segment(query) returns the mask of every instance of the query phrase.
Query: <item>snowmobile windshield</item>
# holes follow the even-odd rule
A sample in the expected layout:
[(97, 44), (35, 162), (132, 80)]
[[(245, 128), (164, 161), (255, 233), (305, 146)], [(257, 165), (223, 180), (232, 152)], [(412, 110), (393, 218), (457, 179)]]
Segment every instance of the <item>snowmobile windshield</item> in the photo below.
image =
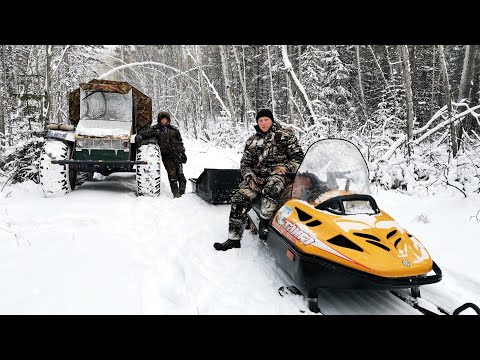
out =
[(354, 144), (349, 141), (341, 139), (323, 139), (312, 144), (307, 151), (303, 161), (296, 174), (293, 186), (292, 197), (311, 203), (318, 204), (332, 197), (336, 196), (352, 194), (370, 194), (369, 181), (369, 171), (365, 160), (361, 152)]

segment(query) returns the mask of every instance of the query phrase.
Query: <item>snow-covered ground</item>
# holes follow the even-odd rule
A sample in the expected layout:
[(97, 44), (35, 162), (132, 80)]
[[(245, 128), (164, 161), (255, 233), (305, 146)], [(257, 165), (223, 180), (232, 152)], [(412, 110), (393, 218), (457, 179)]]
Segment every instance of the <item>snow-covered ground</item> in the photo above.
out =
[[(135, 174), (113, 174), (103, 179), (99, 176), (64, 197), (45, 198), (39, 186), (32, 182), (5, 186), (0, 195), (0, 314), (250, 314), (317, 315), (309, 311), (304, 299), (294, 295), (279, 297), (278, 288), (290, 284), (265, 247), (256, 237), (245, 231), (241, 249), (220, 252), (214, 250), (213, 243), (226, 241), (229, 205), (211, 205), (192, 192), (191, 182), (187, 183), (187, 194), (175, 200), (170, 191), (166, 174), (162, 166), (162, 190), (159, 198), (136, 197)], [(480, 303), (480, 268), (477, 259), (480, 248), (480, 196), (465, 198), (455, 189), (445, 189), (444, 193), (433, 196), (408, 196), (395, 191), (373, 190), (378, 205), (418, 238), (426, 247), (443, 272), (442, 282), (422, 287), (422, 298), (433, 300), (450, 311), (466, 302)], [(325, 300), (326, 314), (418, 314), (413, 310), (383, 294), (343, 292)], [(204, 168), (237, 168), (241, 155), (231, 150), (217, 149), (196, 141), (185, 139), (188, 161), (184, 168), (187, 179), (199, 177)]]

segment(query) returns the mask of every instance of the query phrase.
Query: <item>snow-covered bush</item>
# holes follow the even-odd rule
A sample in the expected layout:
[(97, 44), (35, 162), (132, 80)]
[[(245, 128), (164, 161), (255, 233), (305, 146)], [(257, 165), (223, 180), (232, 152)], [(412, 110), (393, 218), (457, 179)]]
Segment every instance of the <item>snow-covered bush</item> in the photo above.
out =
[(39, 180), (38, 167), (40, 155), (44, 142), (44, 138), (36, 136), (28, 140), (20, 142), (15, 146), (8, 149), (8, 153), (5, 154), (5, 162), (1, 167), (8, 182), (15, 183), (31, 180), (37, 183)]

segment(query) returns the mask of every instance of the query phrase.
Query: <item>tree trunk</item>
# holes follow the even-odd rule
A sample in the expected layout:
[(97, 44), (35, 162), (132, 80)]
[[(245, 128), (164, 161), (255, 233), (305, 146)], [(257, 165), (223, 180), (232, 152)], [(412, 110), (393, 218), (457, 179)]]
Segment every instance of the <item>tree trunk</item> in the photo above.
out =
[[(387, 80), (384, 72), (373, 49), (371, 45), (367, 45), (371, 53), (374, 60), (374, 62), (385, 84), (385, 89), (393, 96), (395, 113), (396, 112), (397, 106), (397, 101), (396, 92), (391, 90)], [(387, 59), (388, 57), (388, 50), (387, 52)]]
[[(447, 107), (448, 113), (448, 119), (451, 119), (452, 113), (451, 96), (449, 79), (448, 74), (443, 45), (438, 45), (440, 63), (442, 71), (443, 77), (444, 89)], [(450, 132), (452, 152), (453, 157), (455, 157), (458, 151), (456, 134), (455, 131), (455, 127), (453, 121), (450, 124)]]
[(45, 45), (45, 55), (46, 59), (45, 72), (44, 93), (44, 97), (42, 111), (42, 121), (48, 122), (50, 118), (50, 93), (51, 83), (50, 74), (51, 70), (50, 65), (52, 49), (52, 45)]
[[(476, 54), (474, 69), (473, 73), (475, 74), (473, 81), (471, 92), (471, 96), (470, 103), (471, 105), (475, 105), (479, 103), (480, 76), (480, 54), (477, 50), (477, 56)], [(477, 127), (478, 127), (476, 118), (472, 115), (468, 115), (468, 119), (465, 122), (465, 132), (469, 133)]]
[(389, 89), (389, 85), (386, 79), (385, 75), (379, 62), (371, 45), (368, 45), (368, 47), (373, 57), (374, 61), (375, 64), (385, 84), (385, 86), (387, 90)]
[(303, 86), (299, 81), (296, 75), (293, 70), (292, 65), (288, 57), (287, 49), (287, 45), (282, 45), (282, 56), (285, 68), (285, 69), (290, 76), (293, 81), (300, 92), (303, 96), (304, 102), (310, 113), (311, 118), (310, 123), (312, 125), (318, 122), (317, 116), (314, 111), (313, 106)]
[(230, 114), (232, 122), (232, 127), (236, 127), (237, 124), (236, 119), (233, 99), (231, 89), (231, 87), (228, 75), (228, 66), (225, 52), (225, 48), (223, 45), (219, 45), (219, 49), (221, 58), (222, 67), (226, 90), (227, 96), (229, 102)]
[[(227, 113), (229, 117), (231, 117), (230, 113), (228, 109), (224, 103), (222, 99), (218, 93), (214, 85), (210, 80), (206, 74), (203, 70), (201, 72), (207, 84), (211, 90), (223, 110)], [(210, 92), (207, 92), (207, 93), (209, 97), (211, 116), (212, 119), (215, 118), (215, 114), (213, 112), (213, 108), (210, 96)], [(186, 51), (187, 55), (191, 58), (194, 63), (197, 64), (197, 60), (196, 59), (187, 48)], [(221, 55), (221, 50), (220, 53)]]
[(357, 45), (355, 46), (356, 50), (357, 69), (358, 75), (358, 84), (359, 88), (361, 105), (365, 118), (367, 118), (367, 111), (364, 93), (364, 89), (363, 87), (361, 70), (360, 59), (359, 46)]
[(251, 121), (253, 124), (255, 117), (254, 111), (252, 108), (250, 99), (247, 92), (246, 85), (243, 74), (242, 69), (241, 63), (239, 58), (237, 49), (236, 49), (235, 45), (233, 45), (233, 49), (236, 63), (238, 72), (243, 94), (246, 111), (246, 118), (247, 126)]
[(207, 129), (206, 112), (205, 87), (203, 78), (202, 74), (203, 70), (203, 61), (202, 50), (199, 45), (195, 45), (197, 58), (198, 74), (198, 79), (200, 86), (200, 105), (201, 129)]
[(6, 64), (5, 62), (4, 45), (1, 45), (2, 65), (2, 83), (3, 85), (0, 92), (0, 133), (5, 135), (5, 112), (6, 114), (5, 108), (6, 110), (5, 103), (5, 96), (1, 93), (6, 90), (6, 72), (5, 68)]
[(293, 123), (294, 114), (293, 107), (293, 96), (291, 84), (291, 81), (289, 77), (288, 73), (286, 73), (287, 100), (288, 118), (288, 123)]
[(270, 81), (271, 101), (271, 106), (274, 117), (277, 117), (275, 111), (275, 99), (273, 85), (272, 66), (271, 62), (271, 58), (269, 49), (269, 45), (266, 45), (268, 62), (269, 66), (269, 75)]
[(303, 72), (301, 59), (302, 53), (302, 45), (298, 45), (297, 47), (298, 57), (298, 78), (300, 83), (304, 82), (303, 81)]
[(435, 95), (435, 72), (436, 52), (436, 48), (437, 47), (433, 46), (432, 53), (432, 82), (431, 93), (430, 112), (430, 117), (431, 119), (434, 113)]
[(399, 52), (401, 57), (402, 63), (402, 69), (404, 85), (406, 96), (407, 120), (407, 143), (408, 155), (410, 158), (412, 154), (413, 128), (413, 104), (412, 81), (411, 70), (410, 65), (408, 49), (407, 45), (399, 45)]
[[(395, 64), (391, 61), (390, 56), (387, 45), (385, 45), (385, 47), (386, 55), (389, 66), (389, 71), (390, 75), (391, 83), (395, 86), (396, 83), (394, 73), (395, 75)], [(392, 92), (394, 97), (394, 113), (396, 117), (398, 113), (398, 102), (396, 97), (396, 93), (397, 91), (395, 87), (394, 88)]]
[[(463, 66), (458, 95), (457, 102), (459, 102), (463, 99), (469, 100), (470, 96), (470, 92), (472, 85), (473, 75), (473, 71), (475, 63), (475, 58), (477, 47), (476, 45), (467, 45), (465, 50), (465, 54)], [(458, 125), (455, 130), (456, 130), (458, 142), (458, 148), (460, 149), (463, 133), (463, 128), (460, 121)]]
[(3, 97), (2, 92), (0, 92), (0, 134), (5, 134), (5, 130), (4, 115)]

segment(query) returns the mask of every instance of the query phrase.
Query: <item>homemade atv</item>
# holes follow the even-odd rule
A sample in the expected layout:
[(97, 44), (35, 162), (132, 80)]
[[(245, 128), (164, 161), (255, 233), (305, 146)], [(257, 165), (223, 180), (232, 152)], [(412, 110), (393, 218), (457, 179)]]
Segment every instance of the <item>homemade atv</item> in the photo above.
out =
[(62, 124), (50, 123), (41, 155), (39, 167), (40, 183), (45, 197), (53, 197), (67, 194), (86, 181), (93, 178), (94, 172), (107, 176), (116, 172), (136, 172), (137, 195), (160, 196), (160, 180), (161, 158), (160, 149), (154, 138), (135, 144), (136, 133), (144, 127), (152, 123), (152, 102), (150, 98), (128, 83), (124, 82), (94, 79), (87, 83), (81, 83), (77, 89), (69, 93), (69, 120), (71, 124)]

